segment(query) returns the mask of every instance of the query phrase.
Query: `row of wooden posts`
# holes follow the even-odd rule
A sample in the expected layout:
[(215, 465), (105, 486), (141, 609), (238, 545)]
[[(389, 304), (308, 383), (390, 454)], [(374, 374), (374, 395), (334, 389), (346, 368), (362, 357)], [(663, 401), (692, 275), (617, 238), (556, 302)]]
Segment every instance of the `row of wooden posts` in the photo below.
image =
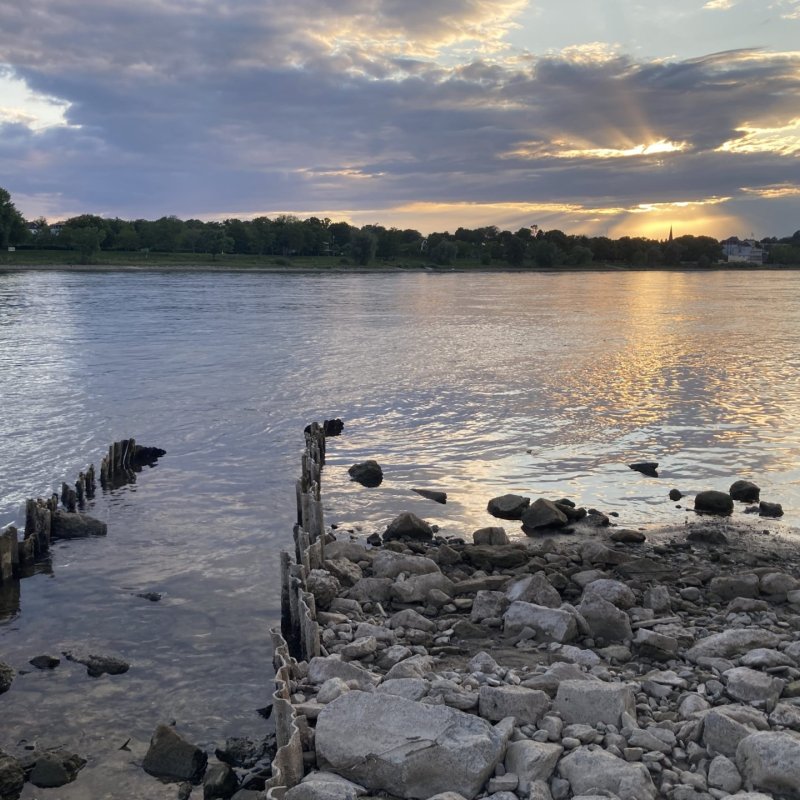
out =
[(293, 529), (294, 553), (282, 552), (280, 558), (282, 597), (281, 627), (271, 629), (276, 690), (273, 695), (273, 714), (278, 748), (272, 766), (272, 776), (267, 785), (267, 799), (281, 800), (288, 789), (298, 784), (305, 773), (305, 755), (308, 749), (309, 731), (305, 718), (297, 715), (291, 701), (291, 684), (298, 676), (298, 662), (308, 662), (321, 653), (320, 632), (313, 595), (306, 591), (306, 577), (310, 570), (322, 567), (324, 560), (325, 534), (321, 492), (321, 476), (326, 454), (326, 436), (339, 435), (343, 426), (341, 420), (326, 420), (323, 424), (313, 423), (305, 429), (305, 445), (301, 459), (301, 474), (296, 483), (297, 521)]
[[(71, 513), (83, 510), (96, 493), (96, 472), (93, 464), (80, 474), (73, 484), (62, 482), (60, 495), (55, 493), (46, 498), (31, 498), (26, 501), (24, 534), (20, 540), (18, 528), (12, 525), (0, 531), (0, 584), (31, 574), (34, 562), (46, 557), (50, 548), (54, 516), (61, 506), (64, 511)], [(133, 438), (113, 443), (102, 460), (99, 475), (101, 487), (106, 488), (118, 486), (131, 478), (136, 461), (137, 446)]]

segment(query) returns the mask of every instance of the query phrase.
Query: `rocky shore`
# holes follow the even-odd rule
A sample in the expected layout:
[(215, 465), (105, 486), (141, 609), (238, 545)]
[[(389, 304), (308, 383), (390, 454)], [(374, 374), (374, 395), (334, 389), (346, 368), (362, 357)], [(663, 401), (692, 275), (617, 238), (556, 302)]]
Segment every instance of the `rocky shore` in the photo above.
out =
[(308, 587), (315, 599), (324, 653), (299, 667), (291, 698), (298, 713), (308, 721), (309, 756), (314, 768), (286, 798), (350, 798), (373, 795), (428, 799), (446, 792), (448, 800), (486, 796), (499, 800), (589, 797), (708, 799), (730, 797), (800, 797), (800, 583), (795, 549), (721, 522), (703, 520), (684, 529), (665, 531), (635, 545), (613, 542), (611, 527), (582, 540), (551, 538), (494, 545), (406, 538), (372, 548), (351, 540), (327, 543), (325, 568), (309, 572)]
[[(302, 770), (281, 785), (279, 769), (266, 796), (294, 800), (347, 800), (370, 797), (451, 800), (557, 800), (598, 798), (691, 800), (800, 798), (800, 557), (790, 537), (724, 516), (704, 515), (684, 526), (644, 531), (619, 528), (601, 511), (563, 513), (574, 505), (550, 501), (516, 504), (510, 496), (489, 502), (494, 515), (522, 521), (528, 536), (510, 537), (502, 527), (485, 528), (465, 536), (445, 535), (409, 512), (401, 515), (382, 532), (366, 539), (328, 530), (312, 537), (293, 575), (303, 583), (299, 594), (307, 658), (280, 657), (279, 688), (291, 709), (293, 731), (302, 748)], [(309, 628), (318, 634), (317, 652), (308, 650)], [(554, 533), (553, 524), (573, 534)]]

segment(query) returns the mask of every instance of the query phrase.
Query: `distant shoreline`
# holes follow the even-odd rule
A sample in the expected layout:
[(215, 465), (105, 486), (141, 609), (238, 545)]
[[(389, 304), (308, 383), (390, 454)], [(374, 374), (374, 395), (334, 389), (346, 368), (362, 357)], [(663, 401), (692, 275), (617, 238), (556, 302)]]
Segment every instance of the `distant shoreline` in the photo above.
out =
[(753, 272), (794, 271), (800, 270), (800, 265), (762, 265), (721, 263), (705, 267), (687, 264), (676, 266), (637, 266), (606, 264), (597, 264), (580, 267), (568, 266), (549, 267), (498, 265), (461, 265), (447, 266), (416, 264), (396, 265), (392, 264), (350, 265), (316, 265), (304, 263), (284, 265), (271, 264), (253, 265), (239, 265), (227, 263), (191, 264), (178, 264), (154, 261), (143, 264), (116, 264), (112, 263), (80, 264), (12, 264), (0, 263), (0, 273), (23, 272), (112, 272), (129, 273), (160, 272), (312, 274), (367, 274), (412, 273), (440, 274), (457, 273), (493, 274), (514, 273), (579, 273), (602, 272), (691, 272), (749, 271)]

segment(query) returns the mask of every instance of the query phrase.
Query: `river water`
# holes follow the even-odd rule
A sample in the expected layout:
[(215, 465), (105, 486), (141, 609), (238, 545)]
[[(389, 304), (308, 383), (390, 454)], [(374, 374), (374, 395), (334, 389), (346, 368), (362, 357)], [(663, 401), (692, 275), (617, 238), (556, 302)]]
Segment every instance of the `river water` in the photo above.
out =
[[(207, 746), (230, 735), (262, 735), (270, 726), (254, 712), (268, 701), (272, 676), (267, 628), (279, 619), (277, 553), (290, 539), (303, 426), (313, 419), (343, 417), (346, 434), (330, 442), (325, 478), (326, 520), (368, 535), (405, 509), (440, 525), (444, 534), (464, 534), (495, 521), (484, 512), (489, 497), (507, 492), (572, 498), (581, 504), (619, 513), (621, 525), (683, 522), (688, 513), (667, 500), (668, 490), (726, 489), (737, 478), (753, 478), (762, 488), (762, 498), (782, 503), (787, 514), (772, 530), (800, 525), (800, 272), (626, 272), (469, 274), (410, 273), (306, 275), (155, 272), (0, 272), (0, 526), (19, 520), (24, 498), (48, 493), (102, 455), (110, 442), (127, 437), (168, 450), (157, 466), (139, 473), (136, 483), (99, 498), (91, 512), (109, 522), (107, 538), (55, 544), (49, 569), (19, 583), (19, 596), (5, 589), (0, 614), (0, 659), (24, 670), (30, 657), (83, 645), (122, 656), (133, 665), (127, 675), (92, 679), (79, 664), (64, 662), (55, 671), (21, 674), (0, 701), (0, 749), (23, 741), (64, 745), (90, 758), (77, 782), (60, 790), (59, 798), (174, 797), (138, 766), (156, 722), (174, 720), (188, 736)], [(349, 464), (377, 457), (387, 475), (381, 488), (368, 490), (347, 482)], [(634, 460), (658, 460), (662, 477), (650, 479), (626, 468)], [(416, 487), (448, 491), (448, 504), (441, 507), (410, 492)], [(143, 590), (164, 593), (158, 604), (134, 596)]]

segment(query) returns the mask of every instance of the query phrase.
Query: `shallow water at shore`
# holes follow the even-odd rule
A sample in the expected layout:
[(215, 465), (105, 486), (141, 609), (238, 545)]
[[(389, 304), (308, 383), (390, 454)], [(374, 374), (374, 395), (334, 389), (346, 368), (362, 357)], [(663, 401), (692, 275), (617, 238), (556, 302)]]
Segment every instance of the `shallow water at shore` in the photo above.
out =
[[(48, 272), (0, 274), (0, 525), (14, 521), (26, 496), (47, 492), (100, 456), (111, 441), (129, 436), (169, 451), (156, 468), (140, 473), (136, 484), (99, 499), (95, 512), (110, 523), (108, 538), (60, 544), (53, 549), (52, 572), (23, 580), (18, 612), (0, 622), (0, 658), (22, 670), (30, 657), (84, 642), (121, 655), (134, 665), (126, 675), (92, 680), (78, 664), (20, 676), (0, 701), (4, 716), (0, 748), (24, 738), (67, 745), (93, 758), (65, 797), (100, 796), (125, 780), (143, 797), (161, 797), (164, 791), (134, 765), (157, 721), (175, 718), (201, 744), (268, 728), (253, 710), (267, 702), (271, 676), (267, 629), (279, 615), (276, 554), (289, 541), (303, 425), (313, 419), (342, 416), (346, 435), (331, 442), (325, 480), (327, 522), (362, 525), (367, 534), (405, 508), (441, 525), (445, 534), (464, 534), (493, 521), (484, 510), (489, 497), (508, 491), (571, 497), (582, 504), (620, 513), (620, 524), (681, 523), (687, 516), (665, 497), (672, 485), (689, 494), (704, 488), (726, 489), (735, 478), (751, 478), (762, 486), (762, 498), (784, 503), (786, 527), (800, 522), (800, 273), (421, 274), (315, 275)], [(368, 491), (347, 481), (346, 467), (363, 458), (378, 458), (387, 476), (380, 488)], [(662, 477), (649, 478), (627, 469), (627, 462), (659, 460)], [(448, 505), (439, 506), (410, 492), (414, 486), (448, 491)], [(165, 593), (159, 604), (133, 596), (144, 589)], [(130, 736), (134, 755), (116, 749)]]

